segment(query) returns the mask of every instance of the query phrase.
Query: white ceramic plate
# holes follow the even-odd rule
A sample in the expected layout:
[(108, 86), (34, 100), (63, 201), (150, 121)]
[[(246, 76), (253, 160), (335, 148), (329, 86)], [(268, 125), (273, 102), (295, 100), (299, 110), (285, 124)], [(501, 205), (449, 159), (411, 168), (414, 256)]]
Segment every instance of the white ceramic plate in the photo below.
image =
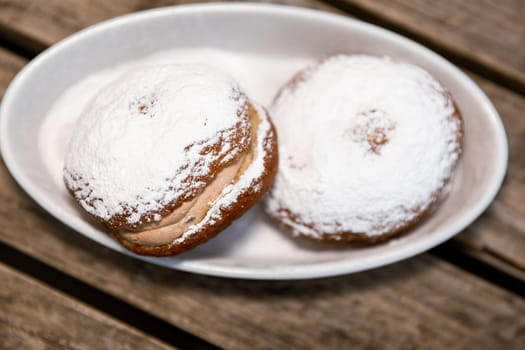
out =
[(177, 47), (214, 47), (228, 50), (296, 57), (318, 58), (337, 53), (364, 53), (390, 56), (420, 65), (429, 71), (450, 89), (462, 111), (465, 123), (464, 151), (453, 182), (451, 194), (431, 217), (408, 234), (384, 244), (359, 248), (323, 246), (291, 238), (271, 223), (257, 207), (212, 241), (178, 257), (164, 258), (149, 258), (134, 256), (152, 263), (182, 270), (211, 275), (255, 279), (299, 279), (339, 275), (385, 265), (420, 253), (448, 239), (466, 227), (490, 204), (502, 183), (507, 163), (507, 143), (503, 126), (494, 107), (478, 86), (457, 68), (441, 57), (408, 39), (374, 26), (343, 17), (300, 8), (255, 4), (208, 4), (172, 7), (124, 16), (86, 29), (73, 35), (47, 50), (24, 68), (13, 81), (4, 97), (0, 112), (0, 144), (3, 157), (9, 169), (20, 185), (43, 207), (54, 216), (80, 233), (112, 249), (131, 255), (82, 214), (61, 185), (52, 179), (44, 163), (38, 143), (38, 135), (47, 111), (64, 90), (88, 74), (131, 59), (137, 59), (151, 53)]

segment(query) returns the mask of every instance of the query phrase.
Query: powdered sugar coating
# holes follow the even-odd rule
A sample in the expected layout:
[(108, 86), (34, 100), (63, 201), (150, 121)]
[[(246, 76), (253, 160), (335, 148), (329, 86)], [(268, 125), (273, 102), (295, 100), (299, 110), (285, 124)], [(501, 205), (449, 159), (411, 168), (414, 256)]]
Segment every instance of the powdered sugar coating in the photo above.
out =
[(225, 187), (215, 201), (210, 207), (206, 215), (200, 222), (193, 225), (171, 244), (178, 244), (185, 241), (189, 237), (199, 233), (219, 221), (222, 217), (222, 212), (235, 205), (241, 195), (261, 193), (263, 180), (269, 170), (266, 163), (266, 157), (270, 156), (275, 146), (273, 143), (276, 141), (273, 129), (267, 112), (258, 104), (251, 102), (259, 117), (259, 122), (256, 135), (256, 145), (253, 159), (249, 166), (240, 177), (238, 181)]
[(450, 96), (443, 86), (421, 68), (389, 59), (362, 55), (349, 56), (339, 55), (326, 60), (320, 64), (304, 71), (282, 90), (270, 110), (274, 122), (279, 133), (280, 147), (279, 171), (266, 202), (267, 211), (296, 233), (320, 239), (330, 234), (341, 240), (341, 234), (357, 234), (372, 237), (399, 230), (430, 208), (450, 177), (460, 152), (461, 121)]
[(223, 72), (202, 64), (172, 64), (147, 66), (128, 72), (105, 87), (90, 102), (79, 119), (65, 158), (64, 177), (67, 186), (86, 211), (103, 221), (109, 222), (116, 217), (124, 218), (123, 224), (132, 226), (162, 219), (158, 212), (167, 206), (194, 194), (207, 184), (200, 179), (209, 176), (213, 166), (225, 164), (239, 155), (249, 145), (249, 128), (246, 109), (246, 100), (235, 81)]

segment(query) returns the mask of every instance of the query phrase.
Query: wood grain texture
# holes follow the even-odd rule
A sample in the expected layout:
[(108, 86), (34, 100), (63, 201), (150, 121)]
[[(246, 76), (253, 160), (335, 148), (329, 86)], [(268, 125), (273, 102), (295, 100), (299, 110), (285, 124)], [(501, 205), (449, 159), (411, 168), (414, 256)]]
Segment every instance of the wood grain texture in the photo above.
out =
[(20, 57), (13, 54), (1, 47), (0, 48), (0, 99), (4, 94), (5, 90), (10, 82), (13, 78), (16, 73), (24, 66), (27, 61)]
[[(515, 296), (476, 278), (444, 262), (426, 255), (377, 270), (344, 277), (312, 281), (275, 283), (236, 281), (196, 276), (149, 265), (118, 254), (87, 240), (50, 217), (16, 186), (4, 167), (0, 164), (0, 240), (32, 256), (208, 340), (228, 348), (349, 348), (414, 348), (424, 343), (426, 348), (497, 348), (520, 349), (525, 346), (524, 301)], [(476, 78), (497, 105), (509, 132), (511, 148), (511, 168), (503, 190), (496, 202), (502, 210), (491, 209), (461, 237), (471, 246), (510, 261), (524, 257), (520, 247), (509, 256), (509, 247), (517, 246), (509, 234), (522, 237), (521, 221), (515, 218), (524, 217), (518, 190), (523, 190), (523, 162), (519, 155), (523, 150), (523, 99), (482, 79)], [(0, 69), (0, 81), (8, 80), (14, 71)], [(30, 9), (36, 11), (34, 7), (54, 6), (33, 1)], [(3, 69), (4, 55), (0, 52), (0, 65)], [(6, 56), (20, 63), (20, 58)], [(113, 8), (118, 5), (99, 5)], [(9, 2), (19, 4), (27, 0)], [(67, 31), (55, 35), (68, 35)]]
[(410, 348), (424, 343), (428, 349), (457, 348), (519, 348), (525, 343), (525, 301), (446, 263), (427, 255), (373, 271), (337, 278), (309, 281), (276, 283), (219, 279), (178, 272), (146, 264), (108, 250), (84, 238), (52, 219), (17, 189), (1, 171), (2, 187), (8, 184), (9, 192), (2, 191), (1, 203), (9, 203), (0, 209), (0, 239), (47, 263), (214, 343), (230, 349), (261, 348), (346, 348), (351, 344), (355, 349), (376, 348)]
[(0, 263), (0, 279), (2, 283), (0, 290), (0, 348), (5, 349), (134, 349), (173, 349), (160, 342), (56, 291), (49, 288), (24, 275), (19, 273)]
[(359, 14), (361, 18), (373, 20), (411, 33), (436, 47), (441, 47), (457, 56), (478, 63), (500, 74), (510, 80), (520, 82), (522, 91), (525, 83), (525, 51), (523, 47), (525, 40), (525, 1), (519, 0), (451, 0), (443, 1), (409, 0), (326, 0), (330, 3), (346, 8), (350, 14)]
[[(457, 239), (479, 252), (486, 252), (500, 259), (509, 263), (525, 273), (525, 203), (523, 199), (525, 195), (525, 119), (523, 113), (525, 109), (525, 98), (477, 76), (471, 74), (472, 78), (476, 81), (494, 103), (504, 123), (509, 143), (509, 160), (507, 174), (503, 185), (495, 200), (486, 212), (467, 229), (465, 233), (459, 235)], [(508, 272), (523, 280), (523, 273)]]
[[(198, 276), (150, 265), (122, 255), (96, 244), (56, 221), (34, 203), (15, 183), (2, 164), (0, 170), (0, 240), (46, 263), (213, 343), (230, 349), (261, 348), (354, 348), (358, 349), (385, 348), (389, 349), (410, 348), (423, 344), (429, 349), (456, 348), (498, 348), (519, 349), (525, 345), (525, 300), (515, 296), (428, 254), (380, 269), (343, 277), (309, 281), (289, 282), (269, 282), (239, 281)], [(516, 97), (509, 100), (520, 108), (522, 101)]]

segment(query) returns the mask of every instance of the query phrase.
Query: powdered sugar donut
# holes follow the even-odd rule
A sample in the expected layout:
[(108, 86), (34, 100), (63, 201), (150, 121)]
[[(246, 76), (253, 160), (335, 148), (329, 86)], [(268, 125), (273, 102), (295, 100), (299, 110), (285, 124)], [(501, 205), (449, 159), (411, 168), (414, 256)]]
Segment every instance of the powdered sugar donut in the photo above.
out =
[(113, 235), (126, 247), (140, 254), (161, 256), (179, 253), (205, 241), (217, 234), (248, 209), (266, 192), (275, 174), (277, 162), (277, 148), (275, 130), (265, 110), (248, 100), (231, 77), (209, 66), (198, 64), (151, 65), (128, 73), (111, 83), (96, 95), (83, 112), (77, 124), (65, 158), (64, 178), (67, 188), (86, 211), (104, 224)]
[(401, 233), (416, 224), (435, 207), (439, 198), (447, 192), (447, 186), (461, 151), (462, 117), (449, 92), (427, 72), (417, 66), (384, 58), (361, 55), (342, 55), (332, 57), (299, 73), (281, 89), (270, 110), (280, 138), (280, 158), (278, 175), (265, 203), (267, 212), (295, 234), (316, 240), (340, 242), (377, 242)]

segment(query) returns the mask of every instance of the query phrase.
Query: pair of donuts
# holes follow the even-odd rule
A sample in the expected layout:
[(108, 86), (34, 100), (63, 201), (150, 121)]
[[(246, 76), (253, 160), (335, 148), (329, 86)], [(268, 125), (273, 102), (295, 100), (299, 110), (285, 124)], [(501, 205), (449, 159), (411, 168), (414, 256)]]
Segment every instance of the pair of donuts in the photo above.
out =
[[(449, 92), (427, 72), (416, 66), (383, 58), (360, 55), (341, 55), (332, 57), (299, 72), (279, 91), (268, 113), (244, 94), (235, 80), (219, 70), (200, 64), (178, 64), (150, 66), (131, 72), (112, 82), (94, 97), (79, 119), (65, 159), (64, 176), (66, 187), (83, 209), (102, 223), (110, 234), (125, 247), (138, 254), (160, 256), (178, 254), (205, 242), (218, 234), (268, 193), (264, 203), (267, 213), (294, 234), (319, 241), (375, 243), (404, 232), (425, 217), (445, 193), (461, 150), (462, 122), (460, 112)], [(279, 135), (279, 157), (278, 152), (276, 128)]]
[(138, 254), (157, 256), (173, 255), (197, 246), (215, 236), (257, 202), (269, 188), (277, 170), (277, 151), (276, 132), (265, 109), (248, 99), (234, 80), (223, 72), (201, 64), (151, 65), (129, 73), (112, 82), (95, 96), (83, 112), (77, 124), (65, 158), (64, 177), (66, 187), (83, 209), (105, 225), (109, 233), (125, 247)]

